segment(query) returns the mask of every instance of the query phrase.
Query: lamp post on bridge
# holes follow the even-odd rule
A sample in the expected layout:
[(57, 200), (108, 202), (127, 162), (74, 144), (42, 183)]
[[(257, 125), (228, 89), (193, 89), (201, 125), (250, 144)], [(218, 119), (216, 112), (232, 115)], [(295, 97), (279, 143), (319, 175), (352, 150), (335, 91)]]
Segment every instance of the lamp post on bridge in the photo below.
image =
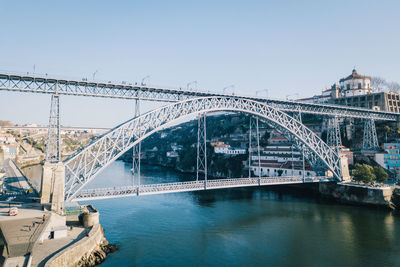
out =
[(147, 79), (150, 78), (150, 75), (148, 75), (144, 77), (141, 82), (141, 86), (145, 86), (146, 84), (143, 82)]
[(98, 70), (96, 70), (92, 75), (92, 80), (94, 81), (95, 80), (95, 76), (98, 72)]
[(188, 92), (190, 89), (190, 85), (195, 84), (196, 86), (195, 87), (195, 91), (197, 91), (197, 87), (198, 83), (197, 81), (194, 81), (187, 83), (187, 88)]
[(225, 91), (230, 88), (232, 88), (233, 93), (234, 95), (234, 91), (235, 85), (232, 84), (232, 85), (227, 86), (223, 88), (223, 94), (225, 94)]

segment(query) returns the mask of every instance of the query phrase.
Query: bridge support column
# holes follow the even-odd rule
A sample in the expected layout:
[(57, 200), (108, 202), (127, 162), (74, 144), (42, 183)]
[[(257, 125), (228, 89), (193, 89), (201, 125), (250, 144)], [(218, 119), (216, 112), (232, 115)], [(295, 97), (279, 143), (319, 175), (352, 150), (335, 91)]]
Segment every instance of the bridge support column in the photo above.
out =
[(256, 118), (250, 117), (249, 132), (249, 179), (251, 176), (251, 158), (253, 150), (252, 141), (255, 135), (257, 148), (258, 166), (259, 173), (258, 176), (260, 181), (261, 173), (261, 164), (260, 151), (259, 132), (259, 120), (256, 116)]
[[(135, 176), (137, 181), (137, 183), (136, 181), (138, 188), (140, 185), (140, 177), (141, 151), (141, 142), (140, 142), (134, 146), (132, 150), (133, 150), (132, 157), (132, 183), (134, 187), (135, 185)], [(139, 99), (136, 99), (135, 104), (135, 117), (136, 117), (140, 116), (140, 96), (139, 94)], [(137, 193), (139, 194), (139, 189), (138, 189)]]
[(340, 155), (340, 164), (342, 179), (343, 182), (350, 182), (351, 180), (348, 164), (348, 160), (346, 156), (344, 155)]
[(64, 194), (65, 172), (65, 167), (61, 160), (61, 147), (60, 124), (60, 107), (59, 96), (56, 90), (58, 86), (56, 82), (55, 87), (55, 93), (51, 97), (51, 105), (48, 130), (48, 138), (46, 146), (46, 160), (43, 166), (41, 184), (41, 188), (40, 203), (50, 210), (62, 215), (64, 212)]
[(332, 117), (328, 118), (327, 127), (327, 144), (332, 147), (336, 147), (337, 150), (340, 146), (342, 146), (340, 130), (340, 127), (338, 122), (338, 118), (335, 116), (336, 117)]
[(199, 179), (199, 173), (203, 173), (204, 174), (205, 186), (206, 188), (207, 174), (207, 161), (206, 140), (206, 113), (202, 114), (200, 114), (198, 118), (198, 134), (197, 149), (196, 176), (196, 181), (200, 180)]
[(376, 130), (375, 125), (375, 123), (373, 119), (368, 119), (364, 120), (364, 125), (363, 140), (363, 144), (362, 148), (368, 150), (377, 150), (380, 148), (379, 147)]
[(40, 203), (50, 210), (62, 215), (64, 214), (64, 191), (65, 169), (65, 165), (61, 162), (55, 163), (45, 162), (43, 166), (42, 178), (41, 185), (41, 190)]
[[(49, 120), (48, 133), (48, 138), (46, 146), (46, 162), (57, 162), (61, 160), (61, 149), (60, 126), (60, 110), (59, 95), (56, 93), (51, 96), (51, 104)], [(57, 87), (57, 83), (55, 86)]]

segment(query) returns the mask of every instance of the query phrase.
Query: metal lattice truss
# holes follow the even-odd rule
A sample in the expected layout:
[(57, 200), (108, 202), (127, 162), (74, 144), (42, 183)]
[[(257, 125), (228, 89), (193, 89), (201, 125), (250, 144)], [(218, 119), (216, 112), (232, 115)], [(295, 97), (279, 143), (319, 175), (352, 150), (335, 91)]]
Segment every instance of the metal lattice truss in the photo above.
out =
[[(53, 94), (57, 91), (61, 95), (68, 95), (83, 96), (146, 100), (150, 101), (175, 102), (187, 99), (212, 96), (229, 97), (229, 95), (225, 94), (185, 90), (133, 85), (111, 83), (83, 81), (45, 77), (0, 74), (0, 90), (16, 91), (21, 92), (40, 93)], [(380, 120), (395, 121), (399, 120), (399, 114), (391, 112), (376, 111), (362, 108), (334, 105), (306, 103), (294, 101), (281, 100), (242, 95), (234, 97), (249, 99), (256, 101), (263, 102), (282, 111), (289, 112), (300, 112), (303, 114), (315, 114), (344, 117)]]
[[(251, 169), (252, 161), (251, 163), (252, 154), (255, 153), (257, 154), (257, 159), (258, 157), (257, 164), (258, 167), (260, 170), (261, 166), (260, 145), (260, 140), (259, 142), (260, 137), (259, 128), (259, 121), (258, 117), (254, 118), (250, 116), (249, 131), (249, 178), (251, 175)], [(261, 171), (259, 171), (259, 177), (261, 177)]]
[(368, 120), (364, 120), (363, 142), (363, 149), (368, 149), (375, 150), (379, 149), (379, 147), (377, 135), (376, 131), (375, 124), (374, 120), (370, 119), (366, 119)]
[(196, 181), (198, 181), (200, 176), (198, 175), (203, 174), (204, 181), (205, 180), (207, 180), (207, 152), (206, 147), (207, 149), (206, 140), (206, 113), (204, 113), (199, 115), (198, 120), (198, 128), (197, 145), (196, 176)]
[[(141, 159), (141, 142), (140, 142), (133, 146), (132, 153), (132, 173), (133, 185), (135, 185), (135, 179), (137, 185), (140, 185), (141, 165), (140, 163)], [(135, 101), (135, 117), (141, 116), (140, 115), (140, 100), (138, 99), (136, 100)]]
[(59, 114), (60, 116), (59, 106), (60, 108), (59, 101), (59, 95), (52, 95), (51, 100), (51, 106), (49, 119), (48, 136), (46, 147), (46, 162), (57, 162), (61, 160), (61, 150), (60, 129), (60, 121)]
[[(325, 164), (321, 159), (310, 147), (305, 145), (303, 141), (295, 135), (293, 135), (290, 131), (285, 128), (280, 127), (279, 125), (271, 121), (268, 121), (264, 119), (261, 119), (262, 122), (269, 125), (273, 128), (280, 132), (294, 147), (304, 155), (305, 160), (307, 160), (311, 166), (314, 171), (319, 175), (323, 175), (325, 170), (326, 170)], [(298, 121), (299, 124), (302, 121)], [(292, 119), (296, 120), (295, 118)]]
[(294, 139), (302, 143), (323, 162), (324, 166), (331, 171), (337, 180), (341, 180), (340, 160), (338, 154), (309, 129), (301, 123), (279, 110), (267, 104), (246, 99), (230, 97), (206, 97), (182, 101), (159, 108), (132, 119), (114, 128), (93, 141), (64, 161), (66, 177), (65, 178), (65, 195), (67, 200), (73, 199), (79, 190), (95, 177), (105, 168), (129, 149), (152, 134), (190, 115), (195, 115), (206, 112), (221, 111), (231, 111), (247, 113), (257, 116), (267, 121), (283, 131), (295, 136)]
[(340, 128), (337, 117), (336, 116), (334, 117), (329, 117), (327, 123), (327, 144), (332, 147), (338, 148), (338, 147), (342, 146), (340, 130)]
[(174, 183), (167, 183), (143, 185), (139, 187), (137, 186), (131, 186), (107, 188), (82, 190), (74, 197), (73, 201), (83, 201), (101, 199), (127, 197), (132, 196), (147, 195), (171, 193), (217, 189), (241, 187), (273, 185), (291, 184), (325, 182), (333, 181), (334, 179), (325, 176), (313, 177), (309, 177), (305, 179), (301, 176), (292, 176), (288, 177), (266, 177), (256, 178), (252, 177), (248, 178), (219, 179), (204, 181), (176, 182)]

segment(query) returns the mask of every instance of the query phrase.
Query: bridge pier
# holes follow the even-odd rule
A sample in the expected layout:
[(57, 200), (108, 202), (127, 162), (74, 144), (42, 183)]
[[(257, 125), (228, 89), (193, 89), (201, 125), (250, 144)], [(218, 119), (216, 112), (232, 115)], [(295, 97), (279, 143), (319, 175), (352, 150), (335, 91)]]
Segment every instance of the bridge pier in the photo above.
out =
[(40, 203), (47, 209), (53, 211), (60, 215), (64, 215), (64, 193), (65, 171), (65, 167), (61, 160), (61, 146), (60, 123), (60, 109), (59, 96), (57, 91), (58, 85), (56, 82), (55, 87), (55, 94), (52, 94), (51, 99), (51, 104), (49, 120), (48, 134), (48, 138), (46, 146), (46, 160), (43, 166), (42, 173)]
[(44, 207), (61, 215), (65, 214), (64, 213), (64, 191), (65, 169), (65, 165), (61, 162), (56, 163), (44, 162), (41, 183), (41, 189), (40, 202)]
[(344, 155), (340, 155), (340, 165), (342, 178), (342, 182), (350, 182), (351, 180), (348, 164), (348, 160), (346, 156)]
[(207, 181), (207, 144), (206, 123), (206, 113), (204, 113), (199, 115), (198, 120), (198, 127), (197, 148), (196, 169), (196, 181), (198, 181), (200, 177), (199, 178), (199, 173), (203, 173), (204, 175), (204, 180)]
[(342, 146), (340, 130), (340, 127), (338, 122), (338, 118), (335, 116), (336, 117), (332, 117), (328, 118), (327, 127), (327, 144), (332, 147), (336, 147), (337, 149), (341, 146)]
[(375, 123), (373, 119), (365, 119), (364, 122), (363, 142), (363, 149), (370, 150), (377, 150), (380, 148), (379, 147), (376, 130), (375, 125)]

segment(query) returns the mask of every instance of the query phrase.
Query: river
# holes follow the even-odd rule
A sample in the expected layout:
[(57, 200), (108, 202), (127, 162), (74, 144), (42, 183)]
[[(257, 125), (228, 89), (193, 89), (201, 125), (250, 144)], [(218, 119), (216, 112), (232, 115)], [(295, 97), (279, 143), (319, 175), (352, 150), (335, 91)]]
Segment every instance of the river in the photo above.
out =
[[(116, 243), (121, 249), (115, 253), (110, 255), (101, 266), (295, 266), (400, 266), (400, 217), (389, 212), (370, 208), (344, 205), (320, 200), (314, 196), (279, 187), (266, 187), (180, 193), (91, 201), (100, 212), (101, 223), (105, 230), (105, 236), (112, 243)], [(88, 187), (97, 187), (126, 185), (131, 183), (130, 165), (121, 161), (116, 161), (103, 171)], [(142, 183), (155, 183), (190, 179), (192, 175), (182, 174), (164, 168), (142, 165)]]

